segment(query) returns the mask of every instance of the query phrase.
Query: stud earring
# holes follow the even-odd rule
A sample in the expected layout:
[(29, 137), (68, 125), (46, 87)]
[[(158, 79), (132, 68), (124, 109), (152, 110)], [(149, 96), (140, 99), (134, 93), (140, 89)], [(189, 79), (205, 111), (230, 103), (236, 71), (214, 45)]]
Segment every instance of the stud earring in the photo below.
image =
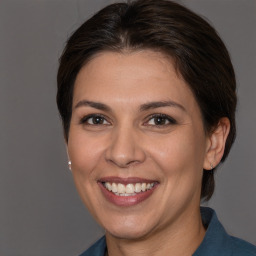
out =
[(211, 170), (213, 170), (213, 166), (211, 162), (210, 164)]
[(71, 168), (71, 161), (68, 161), (68, 167), (70, 171), (72, 171)]

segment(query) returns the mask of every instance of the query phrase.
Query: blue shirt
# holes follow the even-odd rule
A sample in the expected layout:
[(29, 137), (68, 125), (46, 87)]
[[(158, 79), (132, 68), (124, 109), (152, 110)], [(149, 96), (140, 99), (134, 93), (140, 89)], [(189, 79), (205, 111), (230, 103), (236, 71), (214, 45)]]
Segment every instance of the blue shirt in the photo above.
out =
[[(201, 214), (203, 223), (207, 228), (205, 236), (202, 242), (196, 251), (192, 256), (256, 256), (256, 246), (253, 245), (243, 240), (234, 237), (227, 234), (224, 228), (217, 218), (215, 211), (210, 208), (206, 207), (201, 207)], [(98, 241), (82, 254), (79, 256), (104, 256), (106, 249), (106, 243), (105, 236), (98, 240)]]

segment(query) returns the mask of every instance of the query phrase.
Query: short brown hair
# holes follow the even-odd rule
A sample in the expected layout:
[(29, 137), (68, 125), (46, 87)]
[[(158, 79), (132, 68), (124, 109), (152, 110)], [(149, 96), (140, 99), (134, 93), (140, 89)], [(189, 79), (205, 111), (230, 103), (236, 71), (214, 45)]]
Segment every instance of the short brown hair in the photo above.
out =
[[(201, 111), (206, 132), (212, 132), (222, 117), (227, 117), (230, 121), (231, 127), (227, 140), (224, 154), (221, 161), (225, 160), (235, 139), (236, 131), (235, 123), (236, 97), (236, 83), (234, 71), (229, 54), (224, 44), (212, 26), (202, 18), (180, 4), (165, 0), (137, 0), (126, 3), (118, 3), (110, 5), (101, 10), (79, 27), (69, 39), (61, 57), (57, 79), (58, 86), (57, 103), (62, 120), (65, 138), (67, 142), (72, 111), (73, 90), (76, 77), (81, 68), (96, 54), (103, 51), (110, 51), (121, 52), (125, 50), (150, 49), (162, 52), (173, 59), (177, 71), (184, 79), (194, 94)], [(214, 190), (214, 172), (204, 170), (202, 182), (201, 199), (210, 200)]]

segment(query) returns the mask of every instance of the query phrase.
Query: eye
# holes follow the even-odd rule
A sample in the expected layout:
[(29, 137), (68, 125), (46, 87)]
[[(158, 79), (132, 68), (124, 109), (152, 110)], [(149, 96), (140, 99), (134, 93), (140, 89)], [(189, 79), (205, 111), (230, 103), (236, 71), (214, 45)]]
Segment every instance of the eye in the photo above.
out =
[(175, 120), (171, 117), (167, 115), (163, 114), (153, 114), (155, 115), (151, 115), (148, 120), (146, 124), (146, 125), (155, 126), (165, 126), (175, 124), (177, 123), (176, 120)]
[(82, 118), (80, 122), (81, 124), (90, 125), (108, 125), (110, 124), (103, 115), (95, 114), (91, 114), (93, 115), (86, 116)]

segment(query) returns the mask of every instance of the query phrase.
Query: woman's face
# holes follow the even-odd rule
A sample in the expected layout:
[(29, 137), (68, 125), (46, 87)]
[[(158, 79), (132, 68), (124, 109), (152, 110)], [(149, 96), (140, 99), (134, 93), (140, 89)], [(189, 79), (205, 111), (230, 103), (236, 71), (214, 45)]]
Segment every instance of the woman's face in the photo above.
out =
[(149, 235), (182, 222), (190, 217), (192, 212), (199, 211), (200, 193), (203, 168), (207, 161), (206, 157), (209, 140), (205, 133), (199, 107), (191, 91), (181, 76), (177, 75), (170, 59), (161, 54), (148, 50), (122, 54), (109, 52), (104, 52), (98, 55), (81, 69), (75, 82), (72, 114), (68, 144), (68, 152), (72, 165), (72, 171), (77, 189), (83, 201), (97, 221), (105, 228), (108, 233), (121, 238), (137, 238)]

